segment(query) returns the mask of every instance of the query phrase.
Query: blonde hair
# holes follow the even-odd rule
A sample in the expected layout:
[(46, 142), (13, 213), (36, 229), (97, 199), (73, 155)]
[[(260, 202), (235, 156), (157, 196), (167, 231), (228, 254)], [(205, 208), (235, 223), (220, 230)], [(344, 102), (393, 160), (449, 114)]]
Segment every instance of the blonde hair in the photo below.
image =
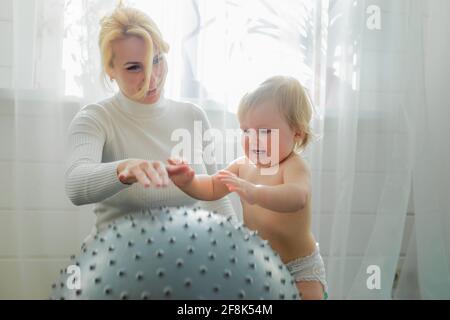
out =
[(262, 103), (268, 101), (273, 101), (285, 118), (288, 124), (292, 130), (303, 132), (304, 134), (302, 141), (296, 141), (294, 147), (294, 152), (299, 152), (309, 144), (313, 135), (309, 124), (312, 117), (313, 109), (311, 101), (306, 90), (296, 78), (285, 76), (275, 76), (266, 80), (262, 83), (254, 90), (246, 94), (241, 98), (237, 112), (239, 120), (242, 120), (249, 110), (256, 107)]
[(160, 31), (155, 23), (151, 18), (141, 11), (136, 9), (124, 6), (121, 0), (118, 5), (112, 13), (103, 17), (100, 22), (101, 27), (99, 37), (99, 45), (101, 54), (103, 69), (103, 75), (106, 76), (113, 67), (114, 54), (112, 48), (112, 43), (114, 40), (123, 39), (131, 36), (135, 36), (143, 39), (148, 49), (146, 54), (144, 67), (145, 77), (144, 83), (142, 87), (132, 98), (139, 100), (145, 96), (150, 82), (152, 72), (154, 51), (154, 45), (163, 53), (169, 52), (169, 45), (163, 39)]

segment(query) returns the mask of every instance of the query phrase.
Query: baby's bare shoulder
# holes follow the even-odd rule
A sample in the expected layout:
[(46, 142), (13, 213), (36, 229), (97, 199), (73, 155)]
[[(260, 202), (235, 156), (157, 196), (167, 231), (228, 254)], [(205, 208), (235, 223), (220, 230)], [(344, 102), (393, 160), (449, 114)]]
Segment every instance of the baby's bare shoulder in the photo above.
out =
[(284, 164), (284, 172), (299, 172), (310, 173), (310, 169), (308, 163), (301, 156), (297, 154), (293, 154), (287, 160)]

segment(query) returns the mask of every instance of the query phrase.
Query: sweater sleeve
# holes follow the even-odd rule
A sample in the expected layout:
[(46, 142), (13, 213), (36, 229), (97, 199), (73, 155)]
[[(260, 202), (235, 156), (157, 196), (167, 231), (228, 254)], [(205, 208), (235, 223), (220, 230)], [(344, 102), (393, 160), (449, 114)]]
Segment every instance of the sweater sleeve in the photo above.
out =
[(110, 197), (129, 186), (122, 184), (117, 176), (116, 169), (120, 161), (105, 163), (101, 163), (102, 160), (103, 148), (107, 135), (106, 126), (102, 126), (97, 113), (85, 107), (75, 116), (70, 125), (68, 132), (68, 157), (66, 162), (65, 181), (66, 194), (75, 206), (100, 202)]
[[(214, 201), (199, 201), (200, 207), (206, 210), (211, 211), (216, 211), (217, 213), (227, 217), (231, 216), (233, 220), (237, 221), (237, 217), (230, 200), (227, 195), (221, 199)], [(204, 110), (198, 107), (200, 119), (202, 123), (203, 132), (202, 137), (205, 131), (211, 128), (210, 123)], [(215, 161), (211, 161), (211, 159), (206, 159), (209, 161), (205, 161), (205, 166), (208, 174), (211, 175), (215, 174), (217, 171), (217, 167)], [(206, 146), (209, 142), (203, 141), (203, 150), (205, 150)]]

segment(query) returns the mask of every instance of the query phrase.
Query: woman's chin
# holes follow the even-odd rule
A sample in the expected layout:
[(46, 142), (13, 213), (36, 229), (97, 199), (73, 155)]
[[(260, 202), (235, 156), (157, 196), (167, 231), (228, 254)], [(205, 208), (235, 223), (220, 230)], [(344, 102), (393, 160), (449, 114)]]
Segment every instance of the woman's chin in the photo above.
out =
[(145, 98), (143, 99), (143, 103), (147, 104), (151, 104), (155, 103), (159, 100), (160, 96), (160, 91), (154, 91), (156, 92), (151, 92), (147, 94)]

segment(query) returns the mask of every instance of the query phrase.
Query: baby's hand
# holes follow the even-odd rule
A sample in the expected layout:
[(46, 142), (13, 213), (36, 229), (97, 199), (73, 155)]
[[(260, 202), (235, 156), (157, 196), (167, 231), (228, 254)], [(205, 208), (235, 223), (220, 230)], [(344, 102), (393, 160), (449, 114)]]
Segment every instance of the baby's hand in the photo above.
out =
[(252, 205), (256, 203), (256, 195), (257, 187), (253, 184), (236, 176), (236, 175), (231, 172), (224, 170), (220, 170), (217, 177), (221, 182), (225, 184), (230, 192), (236, 192), (241, 198), (247, 202)]
[(186, 161), (171, 158), (167, 160), (169, 164), (166, 168), (168, 173), (169, 178), (172, 180), (175, 185), (181, 188), (191, 183), (195, 175), (195, 171), (190, 167)]

